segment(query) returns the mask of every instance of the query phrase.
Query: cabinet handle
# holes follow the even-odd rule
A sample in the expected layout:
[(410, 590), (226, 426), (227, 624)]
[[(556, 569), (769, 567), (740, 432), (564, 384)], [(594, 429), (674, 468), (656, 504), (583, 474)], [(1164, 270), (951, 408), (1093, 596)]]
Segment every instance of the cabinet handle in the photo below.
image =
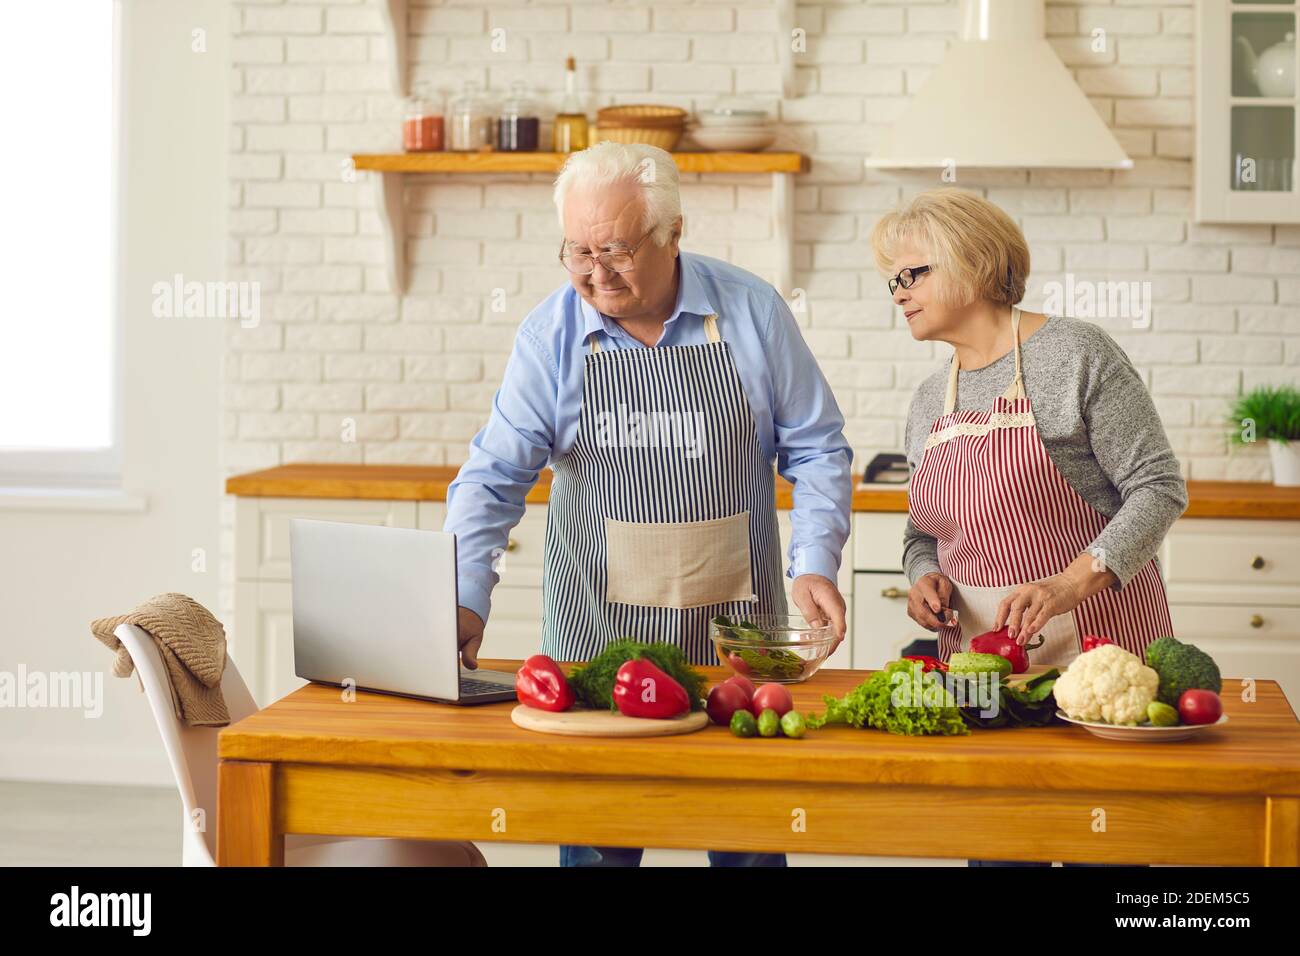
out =
[(1265, 622), (1263, 617), (1257, 613), (1251, 616), (1249, 622), (1250, 626), (1257, 629), (1262, 627)]
[(881, 590), (881, 596), (890, 599), (894, 599), (907, 598), (908, 591), (894, 587), (889, 587)]
[(1265, 560), (1262, 556), (1256, 555), (1251, 562), (1251, 567), (1256, 570), (1262, 569), (1265, 565)]
[(513, 538), (508, 538), (505, 548), (506, 552), (511, 552), (516, 550), (518, 546), (517, 540)]

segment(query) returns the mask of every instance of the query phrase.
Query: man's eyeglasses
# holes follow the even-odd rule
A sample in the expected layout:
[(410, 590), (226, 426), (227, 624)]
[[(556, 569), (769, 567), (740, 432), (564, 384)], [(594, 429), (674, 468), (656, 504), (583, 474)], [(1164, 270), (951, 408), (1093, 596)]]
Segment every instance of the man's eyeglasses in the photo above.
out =
[(908, 289), (923, 275), (931, 271), (933, 266), (927, 265), (903, 269), (896, 275), (888, 280), (888, 285), (891, 296), (895, 293), (898, 288)]
[(559, 258), (562, 264), (569, 272), (580, 275), (588, 275), (594, 272), (596, 259), (609, 271), (619, 273), (631, 271), (634, 265), (634, 254), (654, 230), (644, 235), (631, 250), (613, 250), (600, 253), (594, 257), (588, 253), (565, 252), (567, 240), (562, 240)]

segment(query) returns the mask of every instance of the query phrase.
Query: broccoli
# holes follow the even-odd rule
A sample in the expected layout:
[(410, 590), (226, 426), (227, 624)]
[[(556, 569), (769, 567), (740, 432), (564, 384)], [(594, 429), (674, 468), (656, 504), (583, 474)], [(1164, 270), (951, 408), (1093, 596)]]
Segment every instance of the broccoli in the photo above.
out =
[(1172, 637), (1162, 637), (1152, 642), (1146, 649), (1145, 656), (1147, 665), (1154, 669), (1159, 676), (1158, 700), (1176, 707), (1183, 692), (1190, 689), (1205, 689), (1219, 693), (1222, 685), (1219, 667), (1208, 654), (1191, 644), (1185, 644)]
[(950, 673), (976, 674), (983, 673), (997, 673), (1000, 677), (1012, 674), (1012, 663), (1006, 658), (996, 654), (963, 652), (952, 654), (950, 659), (948, 669)]

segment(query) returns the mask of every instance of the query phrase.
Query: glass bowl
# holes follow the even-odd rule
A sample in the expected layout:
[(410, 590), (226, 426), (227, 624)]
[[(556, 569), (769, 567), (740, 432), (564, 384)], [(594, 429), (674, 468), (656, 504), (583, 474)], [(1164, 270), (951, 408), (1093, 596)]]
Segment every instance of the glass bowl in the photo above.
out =
[(835, 641), (831, 625), (812, 626), (801, 615), (781, 614), (755, 614), (742, 618), (715, 617), (710, 625), (710, 634), (720, 663), (756, 684), (771, 683), (792, 684), (802, 682), (816, 673), (830, 654)]

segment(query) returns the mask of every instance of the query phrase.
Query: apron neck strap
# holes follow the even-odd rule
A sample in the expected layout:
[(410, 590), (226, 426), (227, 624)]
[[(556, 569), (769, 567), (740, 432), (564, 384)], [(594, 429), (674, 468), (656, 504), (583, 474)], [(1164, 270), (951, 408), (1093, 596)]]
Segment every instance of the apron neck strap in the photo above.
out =
[[(704, 317), (703, 323), (706, 336), (709, 342), (715, 344), (721, 340), (717, 327), (717, 314), (710, 314)], [(601, 351), (596, 332), (594, 330), (588, 338), (591, 353), (594, 354)]]
[[(1023, 399), (1026, 395), (1023, 384), (1020, 344), (1020, 308), (1013, 305), (1011, 309), (1011, 322), (1012, 326), (1015, 375), (1013, 381), (1001, 397), (1008, 400)], [(955, 409), (960, 365), (958, 355), (955, 350), (950, 365), (950, 370), (943, 415), (951, 415)]]

